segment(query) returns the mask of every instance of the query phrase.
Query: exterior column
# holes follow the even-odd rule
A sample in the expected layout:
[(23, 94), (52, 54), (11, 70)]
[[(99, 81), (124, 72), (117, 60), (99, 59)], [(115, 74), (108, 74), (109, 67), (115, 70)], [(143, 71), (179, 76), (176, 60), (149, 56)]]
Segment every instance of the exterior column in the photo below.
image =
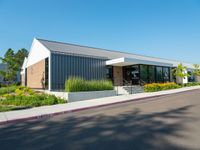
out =
[(49, 67), (48, 74), (49, 72), (48, 79), (48, 90), (51, 91), (51, 53), (50, 53), (48, 61), (49, 61), (48, 66)]
[(118, 66), (114, 66), (113, 68), (113, 72), (114, 84), (116, 86), (123, 86), (123, 71), (122, 67)]

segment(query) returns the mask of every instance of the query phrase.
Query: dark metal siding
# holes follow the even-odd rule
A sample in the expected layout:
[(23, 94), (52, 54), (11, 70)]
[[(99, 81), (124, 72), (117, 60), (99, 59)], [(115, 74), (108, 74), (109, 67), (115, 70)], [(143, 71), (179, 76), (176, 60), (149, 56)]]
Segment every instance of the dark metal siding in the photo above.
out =
[(92, 79), (105, 79), (106, 77), (106, 67), (105, 63), (106, 59), (102, 58), (96, 58), (80, 56), (70, 54), (66, 55), (67, 54), (62, 54), (52, 53), (51, 56), (51, 89), (54, 90), (64, 89), (65, 81), (71, 76), (76, 76), (81, 77), (85, 79), (91, 80)]

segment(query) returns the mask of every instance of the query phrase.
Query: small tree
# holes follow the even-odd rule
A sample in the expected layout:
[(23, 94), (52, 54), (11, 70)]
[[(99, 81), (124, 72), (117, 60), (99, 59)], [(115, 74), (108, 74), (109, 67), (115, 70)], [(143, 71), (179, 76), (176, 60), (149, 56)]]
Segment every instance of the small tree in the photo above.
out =
[(198, 82), (200, 82), (200, 65), (196, 64), (192, 65), (194, 66), (194, 69), (192, 73), (195, 77), (195, 81)]
[(192, 65), (194, 66), (194, 69), (192, 73), (194, 76), (200, 76), (200, 65), (196, 64)]
[[(187, 73), (186, 69), (187, 71), (187, 67), (185, 66), (181, 63), (176, 67), (178, 68), (174, 68), (173, 71), (174, 76), (181, 78), (182, 81), (185, 77), (187, 77), (191, 76)], [(182, 85), (182, 82), (181, 83)]]

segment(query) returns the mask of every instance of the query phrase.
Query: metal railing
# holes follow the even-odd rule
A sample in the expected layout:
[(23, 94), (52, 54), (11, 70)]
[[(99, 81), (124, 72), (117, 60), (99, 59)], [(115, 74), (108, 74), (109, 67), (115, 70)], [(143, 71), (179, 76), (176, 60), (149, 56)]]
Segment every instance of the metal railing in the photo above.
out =
[(139, 79), (139, 85), (141, 86), (143, 86), (147, 83), (141, 79)]

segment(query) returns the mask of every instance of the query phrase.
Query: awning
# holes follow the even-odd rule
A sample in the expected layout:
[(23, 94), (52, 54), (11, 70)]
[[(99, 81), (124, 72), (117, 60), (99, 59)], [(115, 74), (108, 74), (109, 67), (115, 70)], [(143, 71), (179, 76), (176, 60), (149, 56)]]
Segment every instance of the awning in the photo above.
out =
[(162, 66), (173, 67), (173, 64), (160, 62), (145, 60), (130, 58), (122, 57), (120, 58), (114, 59), (106, 61), (106, 65), (117, 66), (125, 66), (137, 64), (144, 64), (149, 65)]

